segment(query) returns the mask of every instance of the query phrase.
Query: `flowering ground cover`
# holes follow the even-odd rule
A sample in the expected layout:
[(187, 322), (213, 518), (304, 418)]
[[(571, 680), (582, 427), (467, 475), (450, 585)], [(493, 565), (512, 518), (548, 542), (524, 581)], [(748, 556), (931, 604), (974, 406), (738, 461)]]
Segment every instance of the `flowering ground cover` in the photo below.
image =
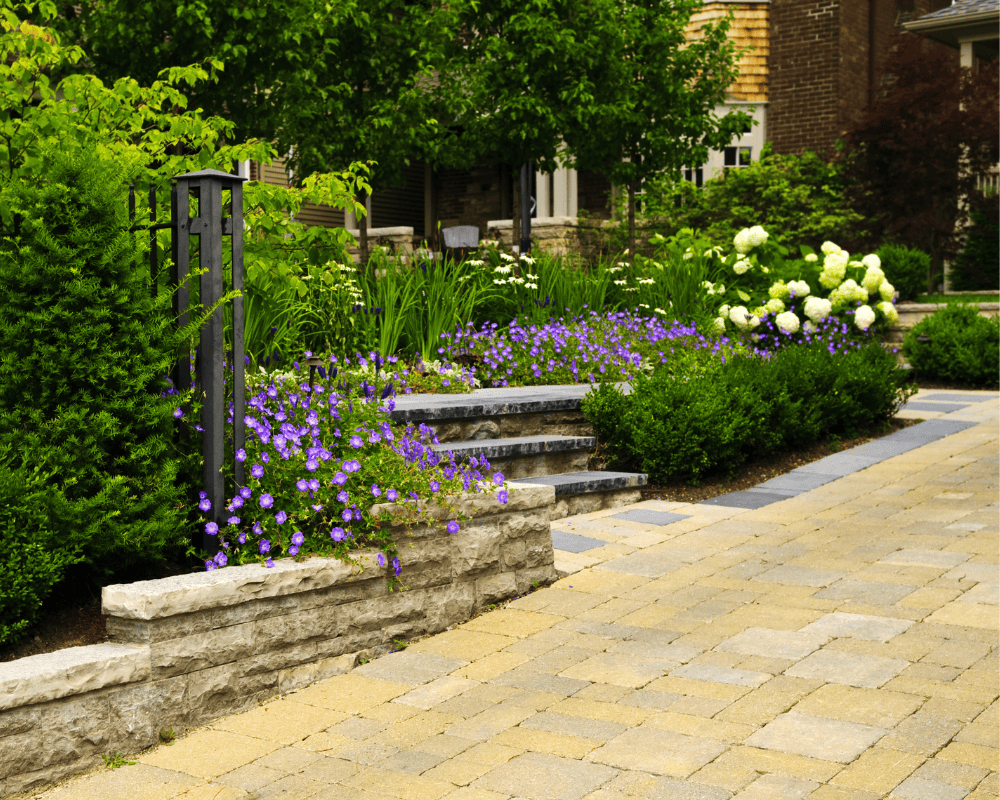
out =
[[(290, 373), (252, 376), (248, 382), (245, 447), (231, 456), (246, 465), (247, 483), (237, 488), (227, 502), (225, 526), (203, 516), (204, 532), (219, 538), (219, 553), (205, 562), (206, 569), (256, 561), (272, 567), (274, 557), (332, 556), (351, 562), (358, 547), (377, 548), (381, 565), (389, 564), (396, 579), (401, 570), (394, 542), (388, 532), (389, 512), (374, 515), (372, 505), (395, 502), (409, 509), (408, 522), (431, 521), (426, 512), (428, 502), (453, 508), (448, 501), (460, 492), (494, 492), (501, 503), (508, 501), (503, 474), (491, 472), (486, 459), (457, 463), (442, 459), (429, 445), (438, 443), (431, 430), (424, 425), (399, 427), (391, 422), (388, 414), (394, 407), (394, 382), (342, 373), (335, 357), (311, 375), (297, 363)], [(376, 376), (384, 371), (377, 355), (371, 364), (356, 365), (362, 374), (369, 365)], [(211, 502), (202, 491), (198, 508), (204, 515), (211, 511)], [(458, 532), (460, 522), (453, 518), (445, 524), (450, 533)]]

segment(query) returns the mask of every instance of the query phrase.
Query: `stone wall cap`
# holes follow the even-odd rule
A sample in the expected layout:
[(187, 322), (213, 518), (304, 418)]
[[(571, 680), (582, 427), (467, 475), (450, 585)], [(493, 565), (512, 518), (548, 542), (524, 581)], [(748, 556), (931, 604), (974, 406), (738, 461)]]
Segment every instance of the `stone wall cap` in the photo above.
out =
[[(150, 620), (210, 609), (237, 605), (256, 599), (282, 596), (326, 588), (352, 580), (363, 571), (357, 567), (335, 558), (313, 557), (299, 562), (289, 559), (278, 559), (270, 569), (258, 564), (227, 567), (216, 570), (104, 587), (102, 591), (102, 609), (104, 614), (127, 619)], [(380, 573), (373, 553), (362, 551), (357, 554), (367, 578)]]
[(32, 705), (117, 685), (147, 680), (150, 673), (149, 645), (103, 643), (92, 645), (67, 648), (53, 652), (23, 658), (0, 664), (0, 710)]
[[(559, 226), (570, 227), (576, 227), (579, 223), (577, 216), (554, 216), (552, 217), (546, 217), (532, 218), (531, 223), (532, 229), (539, 227)], [(503, 230), (513, 228), (513, 219), (506, 219), (504, 220), (491, 220), (487, 222), (487, 229), (494, 228)]]

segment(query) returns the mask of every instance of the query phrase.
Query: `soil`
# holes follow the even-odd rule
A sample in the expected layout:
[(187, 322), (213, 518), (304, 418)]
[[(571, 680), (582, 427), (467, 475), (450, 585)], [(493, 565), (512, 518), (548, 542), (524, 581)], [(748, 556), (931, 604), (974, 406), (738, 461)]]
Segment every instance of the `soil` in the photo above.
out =
[[(851, 439), (823, 442), (792, 452), (775, 453), (739, 468), (730, 476), (708, 476), (697, 486), (681, 484), (648, 485), (642, 489), (642, 498), (694, 503), (730, 492), (744, 490), (803, 465), (840, 451), (852, 448), (913, 424), (919, 420), (902, 420), (894, 419), (886, 426), (880, 426)], [(107, 642), (106, 617), (102, 615), (99, 595), (77, 594), (52, 598), (45, 604), (39, 621), (24, 639), (12, 645), (0, 646), (0, 662), (51, 652), (65, 648)], [(148, 577), (161, 577), (193, 571), (189, 567), (173, 564), (163, 566), (162, 574)], [(919, 388), (955, 390), (969, 387), (921, 382)]]

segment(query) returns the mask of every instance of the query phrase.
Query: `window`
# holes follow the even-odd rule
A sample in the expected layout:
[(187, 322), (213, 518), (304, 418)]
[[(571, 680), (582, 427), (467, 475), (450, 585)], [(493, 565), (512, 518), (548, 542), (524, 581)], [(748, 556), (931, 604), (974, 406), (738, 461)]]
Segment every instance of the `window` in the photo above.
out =
[(703, 184), (703, 168), (700, 167), (693, 170), (689, 168), (685, 168), (684, 173), (684, 179), (695, 184), (696, 187), (701, 188)]
[(752, 147), (727, 147), (724, 151), (724, 168), (735, 168), (747, 167), (751, 164)]

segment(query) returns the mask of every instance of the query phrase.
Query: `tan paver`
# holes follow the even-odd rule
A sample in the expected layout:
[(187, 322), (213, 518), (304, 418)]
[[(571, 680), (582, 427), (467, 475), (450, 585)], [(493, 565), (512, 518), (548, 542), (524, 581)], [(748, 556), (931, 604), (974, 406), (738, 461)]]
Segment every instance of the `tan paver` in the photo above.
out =
[(639, 505), (691, 515), (663, 529), (611, 518), (618, 508), (558, 521), (557, 526), (608, 542), (584, 554), (555, 553), (557, 565), (572, 575), (500, 609), (413, 644), (405, 651), (206, 725), (113, 771), (96, 770), (42, 794), (55, 800), (230, 800), (286, 797), (304, 800), (674, 800), (763, 800), (804, 797), (814, 800), (878, 800), (882, 797), (993, 800), (998, 796), (998, 631), (997, 457), (1000, 402), (992, 400), (943, 417), (978, 421), (979, 425), (785, 501), (754, 510), (649, 501)]

